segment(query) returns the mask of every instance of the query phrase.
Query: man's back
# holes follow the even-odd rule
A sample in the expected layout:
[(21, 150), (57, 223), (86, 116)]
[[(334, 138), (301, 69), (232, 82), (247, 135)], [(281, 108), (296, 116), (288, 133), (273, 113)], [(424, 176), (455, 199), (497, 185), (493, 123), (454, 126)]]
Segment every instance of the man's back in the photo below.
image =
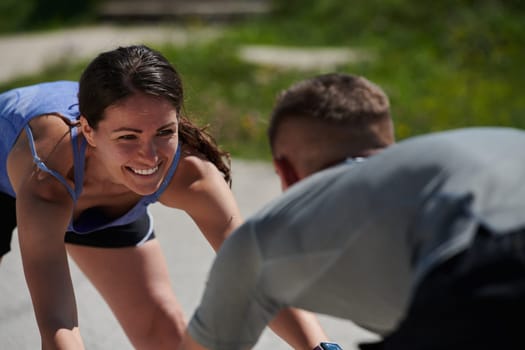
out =
[[(417, 137), (401, 142), (358, 164), (337, 166), (313, 175), (293, 186), (251, 218), (228, 240), (219, 254), (211, 274), (207, 291), (197, 315), (204, 330), (214, 317), (222, 317), (221, 322), (236, 334), (222, 339), (251, 339), (281, 305), (289, 305), (350, 319), (365, 327), (384, 334), (394, 329), (405, 314), (414, 287), (427, 272), (438, 263), (466, 249), (480, 225), (495, 234), (502, 234), (525, 226), (525, 151), (525, 133), (514, 129), (496, 128), (472, 128)], [(217, 297), (222, 285), (241, 281), (246, 284), (235, 292)], [(225, 311), (243, 310), (242, 316), (224, 319)], [(244, 256), (242, 267), (234, 263), (234, 257)], [(217, 332), (223, 336), (229, 332)]]
[[(334, 251), (333, 262), (314, 284), (319, 287), (301, 291), (293, 302), (307, 309), (314, 302), (314, 309), (334, 315), (349, 318), (376, 331), (388, 331), (401, 317), (413, 287), (427, 271), (440, 261), (464, 249), (480, 224), (495, 233), (503, 233), (525, 226), (525, 151), (525, 132), (508, 129), (477, 128), (459, 130), (414, 138), (393, 146), (364, 162), (348, 167), (344, 165), (319, 173), (289, 189), (288, 193), (261, 212), (261, 219), (254, 219), (254, 231), (258, 233), (264, 258), (280, 253), (275, 260), (293, 256), (297, 247), (304, 247), (302, 254), (306, 261), (313, 262), (310, 256), (319, 256), (320, 252)], [(320, 287), (329, 287), (332, 279), (347, 280), (348, 284), (340, 291), (341, 303), (336, 303), (338, 292), (324, 293)], [(312, 273), (307, 263), (303, 262), (305, 278)], [(268, 270), (268, 276), (278, 275), (277, 271)], [(323, 237), (321, 245), (317, 239), (319, 235)], [(283, 275), (283, 284), (288, 277)], [(276, 265), (275, 270), (284, 269)]]

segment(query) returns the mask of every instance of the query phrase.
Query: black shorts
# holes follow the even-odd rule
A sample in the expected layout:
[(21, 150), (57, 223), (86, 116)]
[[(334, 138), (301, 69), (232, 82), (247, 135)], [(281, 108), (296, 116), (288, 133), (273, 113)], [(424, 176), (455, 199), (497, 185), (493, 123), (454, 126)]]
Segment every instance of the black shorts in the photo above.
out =
[(13, 232), (16, 226), (16, 202), (14, 198), (6, 194), (0, 192), (0, 213), (2, 213), (0, 236), (0, 258), (11, 250), (11, 243)]
[[(65, 237), (65, 242), (85, 246), (112, 248), (137, 246), (156, 237), (152, 227), (152, 218), (146, 213), (134, 222), (125, 225), (112, 227), (86, 234), (79, 234), (72, 232), (66, 232)], [(2, 223), (0, 234), (0, 258), (11, 250), (11, 243), (13, 232), (16, 227), (16, 200), (12, 197), (0, 192), (0, 211), (3, 217), (1, 221)]]
[(152, 218), (146, 213), (135, 221), (129, 224), (112, 227), (84, 234), (78, 234), (74, 232), (66, 232), (65, 241), (67, 243), (85, 246), (108, 248), (117, 248), (135, 246), (139, 246), (145, 242), (155, 238), (155, 236), (152, 225)]
[(406, 317), (395, 331), (380, 343), (359, 345), (361, 350), (462, 350), (466, 349), (485, 350), (503, 349), (508, 350), (518, 350), (525, 349), (525, 341), (522, 318), (525, 313), (525, 229), (498, 236), (480, 228), (471, 246), (467, 250), (452, 258), (435, 269), (424, 279), (416, 291)]

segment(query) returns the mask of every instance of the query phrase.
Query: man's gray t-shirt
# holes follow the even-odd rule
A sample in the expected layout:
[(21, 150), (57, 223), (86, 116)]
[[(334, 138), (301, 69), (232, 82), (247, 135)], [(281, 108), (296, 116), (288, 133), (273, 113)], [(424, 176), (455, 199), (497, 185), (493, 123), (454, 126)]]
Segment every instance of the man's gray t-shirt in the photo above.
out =
[(403, 317), (415, 286), (431, 268), (468, 247), (478, 227), (482, 226), (494, 234), (503, 234), (525, 226), (525, 132), (507, 128), (469, 128), (416, 137), (399, 143), (361, 163), (350, 165), (340, 165), (313, 175), (293, 186), (245, 222), (223, 245), (212, 268), (203, 298), (189, 325), (189, 332), (196, 341), (211, 349), (239, 349), (253, 346), (266, 325), (282, 307), (291, 306), (348, 319), (368, 329), (384, 334), (394, 330)]

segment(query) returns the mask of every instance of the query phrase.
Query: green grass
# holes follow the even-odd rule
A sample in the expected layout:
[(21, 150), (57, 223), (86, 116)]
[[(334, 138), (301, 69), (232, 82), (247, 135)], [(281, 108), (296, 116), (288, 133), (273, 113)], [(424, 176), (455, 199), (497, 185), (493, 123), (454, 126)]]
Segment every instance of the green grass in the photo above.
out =
[[(239, 60), (237, 53), (243, 44), (262, 44), (304, 46), (332, 46), (357, 48), (373, 52), (375, 60), (337, 67), (337, 71), (366, 76), (384, 88), (390, 97), (398, 139), (429, 132), (467, 126), (494, 125), (525, 128), (525, 100), (522, 96), (525, 72), (525, 1), (469, 0), (444, 0), (432, 3), (413, 0), (354, 0), (351, 6), (344, 0), (278, 0), (276, 4), (278, 11), (271, 17), (232, 24), (222, 37), (210, 43), (177, 47), (166, 45), (158, 48), (172, 61), (182, 75), (186, 90), (186, 113), (200, 124), (208, 124), (217, 141), (236, 157), (270, 159), (266, 138), (267, 122), (276, 94), (294, 82), (323, 72), (287, 70), (252, 65)], [(63, 62), (36, 76), (25, 77), (0, 85), (0, 89), (46, 80), (65, 79), (77, 79), (86, 63)]]

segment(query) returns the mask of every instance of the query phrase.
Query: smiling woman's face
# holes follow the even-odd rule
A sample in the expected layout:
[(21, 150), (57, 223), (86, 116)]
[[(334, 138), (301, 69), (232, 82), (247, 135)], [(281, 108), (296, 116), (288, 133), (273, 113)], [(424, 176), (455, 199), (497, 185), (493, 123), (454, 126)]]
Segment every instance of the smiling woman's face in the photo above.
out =
[(90, 145), (94, 147), (97, 161), (102, 162), (102, 166), (107, 169), (111, 181), (125, 186), (140, 195), (147, 195), (157, 191), (176, 153), (178, 145), (178, 123), (176, 110), (167, 100), (149, 95), (139, 93), (131, 96), (118, 103), (107, 108), (103, 119), (95, 130), (90, 127), (84, 119), (82, 123), (82, 130)]

